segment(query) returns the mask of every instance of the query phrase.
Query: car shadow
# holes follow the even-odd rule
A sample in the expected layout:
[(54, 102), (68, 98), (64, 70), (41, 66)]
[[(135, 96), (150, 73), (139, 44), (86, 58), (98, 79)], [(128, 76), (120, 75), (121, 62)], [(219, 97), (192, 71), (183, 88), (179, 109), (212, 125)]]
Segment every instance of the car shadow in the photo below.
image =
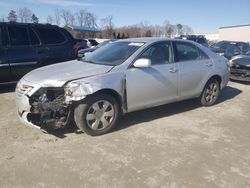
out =
[[(120, 118), (119, 122), (115, 128), (114, 128), (113, 132), (119, 131), (144, 122), (149, 122), (154, 120), (157, 119), (170, 116), (176, 114), (182, 113), (187, 111), (191, 111), (198, 108), (202, 107), (198, 102), (196, 99), (190, 99), (188, 100), (182, 101), (151, 108), (134, 112), (126, 114), (126, 115)], [(62, 139), (66, 137), (67, 134), (81, 134), (83, 133), (79, 130), (75, 124), (76, 123), (70, 123), (72, 124), (63, 129), (59, 129), (55, 130), (47, 131), (48, 134), (51, 134), (57, 137)], [(217, 105), (228, 100), (232, 99), (241, 93), (242, 91), (238, 89), (233, 87), (228, 86), (222, 90), (220, 95), (216, 104)]]
[(241, 84), (246, 85), (250, 85), (250, 81), (241, 81), (233, 80), (229, 80), (232, 82)]
[(16, 91), (15, 90), (16, 84), (9, 84), (7, 85), (0, 85), (0, 94), (8, 93)]
[[(157, 119), (170, 116), (176, 114), (182, 113), (187, 111), (191, 111), (198, 108), (203, 107), (198, 103), (197, 99), (191, 99), (183, 101), (182, 101), (151, 108), (130, 113), (122, 117), (121, 116), (120, 122), (113, 131), (119, 131), (144, 122), (149, 122), (154, 120)], [(242, 91), (238, 89), (233, 87), (228, 86), (222, 90), (217, 102), (215, 105), (217, 105), (226, 101), (232, 99), (241, 93)]]

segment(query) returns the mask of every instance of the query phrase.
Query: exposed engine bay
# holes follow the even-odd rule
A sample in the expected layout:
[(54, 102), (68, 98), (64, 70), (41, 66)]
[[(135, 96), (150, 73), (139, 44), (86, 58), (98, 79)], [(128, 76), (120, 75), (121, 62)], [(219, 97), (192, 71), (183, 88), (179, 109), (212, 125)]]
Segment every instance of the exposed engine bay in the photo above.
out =
[(71, 111), (70, 110), (69, 104), (65, 104), (64, 88), (59, 87), (61, 88), (41, 88), (29, 98), (29, 102), (31, 106), (30, 111), (30, 112), (27, 116), (27, 120), (33, 124), (38, 126), (43, 129), (48, 130), (53, 129), (64, 128), (68, 122), (70, 118)]

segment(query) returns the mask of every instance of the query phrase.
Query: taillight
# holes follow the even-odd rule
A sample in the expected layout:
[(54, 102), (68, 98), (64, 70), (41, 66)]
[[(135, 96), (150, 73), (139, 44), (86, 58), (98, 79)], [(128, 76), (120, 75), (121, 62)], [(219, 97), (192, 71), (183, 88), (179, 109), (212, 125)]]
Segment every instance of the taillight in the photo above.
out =
[(77, 56), (78, 54), (79, 45), (75, 44), (73, 46), (73, 52), (74, 56)]

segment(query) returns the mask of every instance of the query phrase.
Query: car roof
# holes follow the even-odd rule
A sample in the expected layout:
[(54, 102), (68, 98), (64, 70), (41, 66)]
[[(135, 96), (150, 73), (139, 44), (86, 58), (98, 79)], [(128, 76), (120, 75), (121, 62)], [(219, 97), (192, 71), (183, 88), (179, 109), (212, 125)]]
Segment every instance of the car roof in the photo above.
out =
[(143, 38), (133, 38), (118, 40), (120, 42), (124, 41), (127, 42), (138, 42), (147, 43), (151, 43), (165, 41), (177, 41), (182, 42), (195, 43), (195, 42), (182, 39), (178, 39), (164, 38), (157, 38), (149, 37), (145, 37)]
[(224, 42), (232, 44), (240, 44), (238, 43), (249, 44), (247, 42), (235, 41), (229, 41), (223, 40), (218, 42)]
[(27, 26), (40, 26), (49, 27), (53, 27), (62, 28), (60, 27), (59, 26), (46, 23), (45, 24), (39, 23), (27, 23), (13, 22), (0, 22), (0, 25), (12, 25)]

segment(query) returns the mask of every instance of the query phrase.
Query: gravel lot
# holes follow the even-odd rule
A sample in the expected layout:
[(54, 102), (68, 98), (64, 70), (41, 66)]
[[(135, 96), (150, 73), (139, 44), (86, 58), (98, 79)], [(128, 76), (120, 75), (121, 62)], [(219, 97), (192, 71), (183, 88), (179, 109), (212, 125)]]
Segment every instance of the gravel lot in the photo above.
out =
[(228, 87), (222, 93), (218, 104), (212, 107), (200, 107), (192, 100), (172, 104), (129, 114), (122, 118), (116, 130), (112, 133), (97, 137), (91, 137), (85, 134), (76, 133), (73, 128), (68, 130), (57, 131), (52, 134), (46, 134), (37, 129), (25, 126), (20, 123), (16, 115), (13, 87), (0, 87), (0, 187), (92, 187), (115, 187), (119, 188), (126, 187), (161, 187), (172, 188), (205, 187), (214, 188), (218, 187), (229, 188), (243, 188), (250, 187), (250, 85), (230, 82)]

